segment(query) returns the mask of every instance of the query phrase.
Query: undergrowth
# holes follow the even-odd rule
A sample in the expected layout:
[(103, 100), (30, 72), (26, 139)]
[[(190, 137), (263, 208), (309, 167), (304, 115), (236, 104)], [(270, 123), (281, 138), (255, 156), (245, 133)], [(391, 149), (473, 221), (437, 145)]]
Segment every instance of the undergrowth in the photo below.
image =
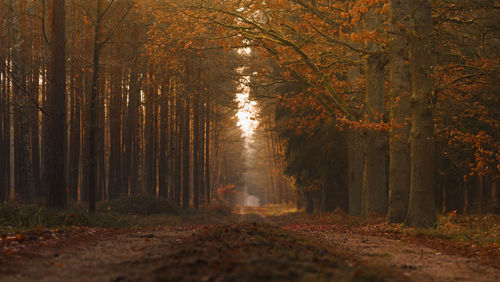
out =
[(0, 206), (0, 234), (4, 234), (20, 232), (28, 232), (42, 228), (47, 229), (63, 228), (69, 226), (80, 226), (114, 228), (126, 228), (156, 226), (168, 226), (179, 225), (209, 221), (219, 221), (231, 215), (231, 208), (221, 203), (217, 203), (201, 206), (199, 210), (183, 210), (170, 200), (157, 198), (145, 195), (122, 198), (98, 204), (96, 213), (90, 215), (84, 207), (75, 205), (63, 210), (48, 209), (40, 205), (26, 205), (15, 203), (7, 203)]
[(326, 224), (332, 224), (346, 228), (352, 228), (371, 233), (398, 233), (417, 237), (436, 238), (456, 241), (488, 247), (500, 247), (500, 216), (491, 214), (485, 215), (460, 215), (454, 212), (438, 215), (438, 220), (436, 228), (416, 228), (410, 227), (402, 223), (390, 223), (384, 216), (371, 214), (366, 216), (359, 217), (351, 216), (340, 210), (335, 210), (334, 212), (328, 213), (308, 215), (303, 215), (302, 221), (311, 223)]
[(103, 212), (114, 213), (122, 215), (139, 215), (146, 216), (154, 214), (162, 214), (179, 215), (179, 209), (175, 203), (167, 199), (157, 198), (152, 196), (146, 195), (139, 195), (132, 197), (126, 197), (120, 198), (106, 202), (101, 203), (98, 207), (98, 211)]

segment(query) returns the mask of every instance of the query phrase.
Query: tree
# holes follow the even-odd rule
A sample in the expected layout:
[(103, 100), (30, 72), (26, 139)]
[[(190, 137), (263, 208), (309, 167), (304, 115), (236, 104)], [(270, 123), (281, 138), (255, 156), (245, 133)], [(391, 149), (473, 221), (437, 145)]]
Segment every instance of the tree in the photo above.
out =
[(405, 221), (409, 226), (424, 227), (435, 226), (437, 218), (435, 202), (435, 158), (434, 135), (434, 127), (432, 101), (432, 96), (434, 89), (434, 84), (431, 74), (433, 63), (432, 48), (433, 44), (432, 35), (433, 31), (432, 10), (432, 5), (430, 1), (410, 0), (410, 10), (414, 11), (410, 21), (412, 27), (409, 38), (410, 50), (411, 91), (411, 124), (410, 145), (411, 167), (410, 197), (407, 217)]
[(391, 3), (390, 26), (392, 33), (389, 49), (390, 67), (390, 117), (393, 124), (391, 128), (390, 135), (389, 164), (390, 162), (389, 175), (389, 193), (388, 216), (389, 220), (396, 222), (403, 222), (407, 214), (408, 208), (410, 184), (410, 150), (408, 141), (409, 135), (409, 121), (410, 106), (409, 102), (410, 90), (410, 71), (408, 63), (408, 42), (406, 36), (406, 27), (408, 26), (409, 4), (407, 0), (393, 0)]
[[(386, 165), (387, 137), (385, 131), (367, 128), (365, 132), (364, 162), (362, 208), (364, 214), (374, 213), (385, 214), (387, 210), (387, 204)], [(365, 105), (364, 118), (368, 123), (372, 122), (377, 123), (383, 122), (385, 111), (384, 89), (385, 83), (385, 75), (384, 70), (386, 61), (384, 55), (380, 51), (380, 47), (374, 42), (369, 42), (367, 47), (368, 53), (365, 59)], [(365, 16), (365, 28), (369, 31), (377, 29), (380, 24), (380, 17), (373, 12), (368, 12)], [(377, 6), (372, 7), (374, 10)]]
[(48, 189), (47, 200), (47, 207), (56, 208), (64, 208), (66, 204), (65, 160), (66, 156), (66, 144), (65, 140), (66, 132), (66, 50), (66, 41), (65, 28), (66, 24), (65, 13), (65, 0), (52, 0), (51, 36), (51, 56), (49, 74), (49, 85), (48, 106), (49, 118), (47, 134), (47, 157), (46, 180)]

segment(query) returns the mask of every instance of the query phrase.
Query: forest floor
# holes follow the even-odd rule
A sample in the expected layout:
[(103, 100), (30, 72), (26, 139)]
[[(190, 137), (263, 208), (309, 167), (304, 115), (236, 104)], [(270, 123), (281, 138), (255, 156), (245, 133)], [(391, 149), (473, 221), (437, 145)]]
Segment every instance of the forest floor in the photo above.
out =
[(2, 237), (0, 253), (0, 281), (270, 281), (500, 281), (500, 248), (495, 243), (473, 244), (417, 231), (402, 230), (399, 226), (389, 224), (377, 217), (359, 224), (341, 213), (312, 217), (297, 213), (289, 214), (266, 208), (236, 208), (233, 214), (215, 223), (201, 224), (197, 222), (155, 227), (108, 229), (104, 228), (72, 227), (50, 230), (42, 230)]

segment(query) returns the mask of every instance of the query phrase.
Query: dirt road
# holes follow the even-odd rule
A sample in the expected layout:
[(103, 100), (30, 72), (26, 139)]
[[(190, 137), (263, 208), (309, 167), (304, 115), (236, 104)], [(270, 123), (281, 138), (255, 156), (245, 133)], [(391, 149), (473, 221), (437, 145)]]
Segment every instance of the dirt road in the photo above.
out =
[(75, 241), (60, 247), (40, 248), (25, 252), (23, 256), (12, 255), (8, 263), (0, 267), (0, 281), (261, 281), (266, 280), (293, 281), (500, 281), (500, 269), (483, 265), (470, 258), (444, 254), (430, 248), (397, 240), (333, 230), (327, 231), (310, 228), (294, 228), (270, 219), (257, 210), (239, 208), (234, 224), (224, 225), (169, 227), (123, 230), (110, 235), (87, 240)]

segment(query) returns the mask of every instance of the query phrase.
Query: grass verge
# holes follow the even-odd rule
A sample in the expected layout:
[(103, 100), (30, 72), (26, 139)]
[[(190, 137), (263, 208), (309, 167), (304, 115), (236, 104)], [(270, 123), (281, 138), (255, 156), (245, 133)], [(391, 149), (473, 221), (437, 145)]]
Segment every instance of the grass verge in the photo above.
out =
[(231, 213), (231, 209), (220, 202), (202, 206), (197, 210), (182, 210), (169, 200), (142, 195), (132, 197), (122, 198), (98, 204), (97, 213), (89, 214), (83, 207), (70, 207), (64, 210), (49, 209), (35, 205), (8, 204), (0, 205), (0, 235), (24, 232), (29, 232), (42, 229), (54, 229), (72, 226), (78, 226), (112, 228), (128, 228), (158, 226), (166, 226), (190, 224), (213, 223), (225, 222)]

